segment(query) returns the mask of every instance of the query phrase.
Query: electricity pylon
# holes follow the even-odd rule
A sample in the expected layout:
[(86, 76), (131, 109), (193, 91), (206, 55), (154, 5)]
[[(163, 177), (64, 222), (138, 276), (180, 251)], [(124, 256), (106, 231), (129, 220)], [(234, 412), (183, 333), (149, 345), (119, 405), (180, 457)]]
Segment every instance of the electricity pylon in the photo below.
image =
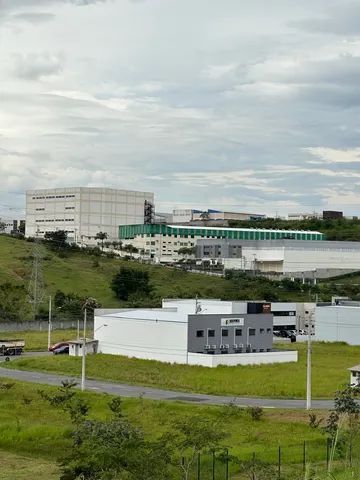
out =
[(30, 279), (28, 287), (28, 294), (29, 302), (32, 306), (33, 312), (33, 318), (35, 319), (38, 312), (39, 307), (42, 302), (44, 298), (44, 288), (42, 270), (42, 261), (43, 257), (41, 249), (41, 245), (40, 240), (38, 236), (38, 228), (37, 230), (33, 246), (33, 254), (32, 252), (33, 259), (32, 270)]

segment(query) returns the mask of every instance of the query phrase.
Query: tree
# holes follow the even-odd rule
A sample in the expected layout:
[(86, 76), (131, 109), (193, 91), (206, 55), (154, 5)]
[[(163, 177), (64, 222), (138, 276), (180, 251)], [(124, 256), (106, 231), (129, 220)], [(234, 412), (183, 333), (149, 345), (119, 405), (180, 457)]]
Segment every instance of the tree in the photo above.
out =
[(134, 269), (127, 267), (121, 267), (119, 273), (115, 275), (111, 283), (111, 287), (118, 299), (127, 301), (130, 295), (136, 294), (142, 296), (148, 295), (151, 291), (151, 287), (149, 283), (149, 276), (148, 272), (144, 270)]
[(44, 238), (47, 242), (49, 244), (50, 248), (56, 251), (66, 250), (70, 246), (67, 242), (68, 233), (66, 231), (62, 230), (56, 230), (58, 231), (47, 232), (45, 233)]
[(22, 321), (26, 320), (29, 316), (30, 312), (30, 305), (27, 301), (27, 294), (26, 290), (24, 286), (14, 285), (8, 282), (0, 285), (0, 320), (7, 321)]
[(196, 251), (196, 247), (181, 247), (178, 251), (178, 255), (186, 256), (187, 255), (194, 255)]
[(3, 222), (0, 218), (0, 233), (3, 233), (5, 230), (6, 226), (5, 222)]
[(199, 415), (177, 419), (173, 422), (174, 434), (173, 439), (176, 455), (180, 455), (180, 468), (183, 473), (183, 479), (188, 480), (192, 466), (200, 453), (204, 451), (214, 451), (219, 449), (220, 443), (227, 435), (220, 425)]
[(101, 240), (101, 248), (103, 251), (104, 245), (104, 240), (108, 238), (108, 233), (100, 231), (96, 234), (95, 239), (100, 240)]

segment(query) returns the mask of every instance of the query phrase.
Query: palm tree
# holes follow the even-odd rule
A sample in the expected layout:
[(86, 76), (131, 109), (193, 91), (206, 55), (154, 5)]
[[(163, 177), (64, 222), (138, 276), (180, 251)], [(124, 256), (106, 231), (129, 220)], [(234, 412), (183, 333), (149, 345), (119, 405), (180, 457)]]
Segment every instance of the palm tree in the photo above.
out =
[(108, 233), (100, 231), (96, 234), (95, 239), (100, 240), (101, 240), (101, 248), (103, 251), (104, 244), (104, 240), (108, 238)]

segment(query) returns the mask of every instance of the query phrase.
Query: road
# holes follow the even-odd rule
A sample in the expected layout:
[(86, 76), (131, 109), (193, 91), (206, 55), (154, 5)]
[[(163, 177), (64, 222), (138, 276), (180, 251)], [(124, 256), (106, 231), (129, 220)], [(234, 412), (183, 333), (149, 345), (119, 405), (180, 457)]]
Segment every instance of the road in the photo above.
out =
[[(113, 383), (103, 381), (86, 379), (86, 390), (97, 393), (106, 393), (131, 398), (137, 398), (141, 397), (153, 400), (190, 402), (192, 403), (206, 405), (223, 405), (233, 401), (238, 407), (256, 406), (267, 408), (292, 409), (305, 409), (305, 400), (285, 399), (274, 399), (239, 397), (219, 396), (213, 395), (178, 392), (148, 387)], [(56, 374), (45, 373), (30, 371), (12, 370), (0, 367), (0, 377), (9, 378), (16, 380), (46, 385), (59, 386), (63, 380), (70, 379), (77, 381), (80, 385), (80, 379)], [(333, 406), (333, 400), (314, 400), (312, 406), (315, 409), (331, 409)]]

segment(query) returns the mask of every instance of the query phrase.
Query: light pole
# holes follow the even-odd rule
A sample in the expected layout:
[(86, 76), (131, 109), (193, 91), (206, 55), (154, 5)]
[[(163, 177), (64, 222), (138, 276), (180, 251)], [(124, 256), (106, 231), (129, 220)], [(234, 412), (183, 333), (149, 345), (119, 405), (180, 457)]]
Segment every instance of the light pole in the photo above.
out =
[[(81, 390), (84, 391), (85, 389), (85, 381), (86, 361), (86, 329), (87, 311), (85, 307), (84, 314), (84, 331), (82, 347), (82, 362), (81, 383)], [(107, 324), (103, 324), (93, 331), (95, 332), (94, 333), (103, 327), (107, 327)]]
[(310, 317), (308, 325), (308, 333), (307, 354), (307, 373), (306, 394), (306, 409), (309, 410), (311, 409), (311, 329), (312, 331), (311, 322), (311, 317)]
[(52, 298), (50, 294), (49, 299), (49, 308), (48, 327), (48, 351), (49, 351), (51, 344), (51, 339), (52, 321)]

